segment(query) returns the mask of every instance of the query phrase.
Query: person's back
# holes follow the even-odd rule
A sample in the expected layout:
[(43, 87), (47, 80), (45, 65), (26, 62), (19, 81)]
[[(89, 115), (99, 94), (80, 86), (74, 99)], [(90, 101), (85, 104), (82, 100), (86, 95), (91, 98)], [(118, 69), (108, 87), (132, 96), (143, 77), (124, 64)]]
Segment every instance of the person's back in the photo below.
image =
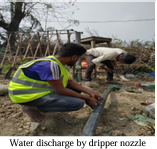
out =
[(119, 48), (115, 48), (105, 47), (97, 47), (95, 48), (94, 48), (87, 50), (86, 54), (89, 55), (91, 54), (92, 55), (96, 58), (101, 57), (99, 56), (104, 56), (107, 58), (104, 60), (108, 60), (106, 59), (111, 60), (116, 60), (116, 57), (120, 54), (122, 53), (127, 54), (127, 52)]
[[(88, 65), (87, 70), (86, 68), (85, 80), (86, 82), (84, 83), (88, 86), (92, 86), (91, 83), (91, 79), (92, 81), (91, 75), (95, 66), (100, 66), (102, 69), (106, 70), (107, 74), (107, 83), (110, 83), (114, 84), (118, 82), (113, 81), (113, 70), (120, 71), (120, 70), (116, 64), (116, 61), (127, 64), (131, 64), (136, 60), (135, 56), (131, 55), (127, 55), (127, 53), (126, 51), (119, 48), (101, 47), (97, 47), (95, 48), (94, 48), (87, 50), (86, 54), (86, 58)], [(105, 66), (107, 67), (104, 67)]]

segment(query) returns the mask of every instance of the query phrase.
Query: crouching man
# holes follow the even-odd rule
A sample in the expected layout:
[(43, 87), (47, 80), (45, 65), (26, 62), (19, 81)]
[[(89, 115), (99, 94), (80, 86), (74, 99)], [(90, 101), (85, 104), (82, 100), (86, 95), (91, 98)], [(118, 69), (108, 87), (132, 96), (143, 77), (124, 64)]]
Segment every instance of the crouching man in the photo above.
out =
[[(31, 61), (27, 63), (20, 66), (15, 73), (9, 85), (9, 95), (11, 99), (14, 103), (20, 104), (23, 112), (27, 114), (33, 121), (41, 122), (45, 117), (40, 112), (56, 112), (73, 111), (78, 110), (82, 108), (84, 104), (84, 102), (92, 108), (99, 104), (98, 100), (101, 99), (101, 96), (93, 91), (83, 87), (75, 82), (70, 78), (70, 74), (66, 66), (73, 66), (86, 51), (83, 47), (77, 44), (71, 43), (65, 43), (61, 48), (59, 52), (54, 56), (50, 56)], [(80, 94), (81, 92), (85, 93), (89, 96), (87, 96)]]

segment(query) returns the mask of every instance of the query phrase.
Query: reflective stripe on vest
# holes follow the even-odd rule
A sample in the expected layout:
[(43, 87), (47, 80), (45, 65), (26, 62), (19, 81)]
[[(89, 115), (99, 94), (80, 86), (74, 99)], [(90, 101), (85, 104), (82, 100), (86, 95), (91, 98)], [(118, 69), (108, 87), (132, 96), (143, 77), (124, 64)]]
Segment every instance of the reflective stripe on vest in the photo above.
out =
[(18, 79), (19, 76), (21, 72), (21, 70), (18, 70), (15, 76), (13, 77), (12, 82), (14, 82), (20, 84), (29, 86), (33, 87), (42, 88), (47, 88), (51, 89), (51, 87), (47, 85), (43, 84), (36, 83), (24, 80), (22, 80)]
[[(36, 93), (42, 93), (44, 91), (42, 90), (18, 90), (14, 91), (8, 90), (9, 94), (14, 95), (26, 94), (27, 91), (27, 94)], [(43, 90), (46, 91), (50, 91), (48, 90)]]

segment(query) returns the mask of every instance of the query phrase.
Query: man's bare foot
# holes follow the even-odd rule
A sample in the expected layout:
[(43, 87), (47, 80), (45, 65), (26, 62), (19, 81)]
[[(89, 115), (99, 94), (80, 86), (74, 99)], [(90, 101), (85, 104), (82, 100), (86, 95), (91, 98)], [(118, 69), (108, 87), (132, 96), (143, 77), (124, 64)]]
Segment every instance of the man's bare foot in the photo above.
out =
[(41, 114), (37, 108), (37, 107), (23, 106), (21, 108), (23, 112), (27, 114), (29, 118), (30, 116), (31, 120), (35, 121), (36, 122), (42, 122), (45, 118), (45, 116)]

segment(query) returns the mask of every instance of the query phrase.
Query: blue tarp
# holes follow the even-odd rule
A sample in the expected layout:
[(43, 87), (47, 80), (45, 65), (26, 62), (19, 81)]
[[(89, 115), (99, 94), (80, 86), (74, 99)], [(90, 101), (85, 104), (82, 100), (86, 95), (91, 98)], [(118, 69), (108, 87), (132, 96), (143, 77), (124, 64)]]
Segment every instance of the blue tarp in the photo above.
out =
[(155, 77), (155, 72), (153, 72), (151, 73), (149, 74)]

